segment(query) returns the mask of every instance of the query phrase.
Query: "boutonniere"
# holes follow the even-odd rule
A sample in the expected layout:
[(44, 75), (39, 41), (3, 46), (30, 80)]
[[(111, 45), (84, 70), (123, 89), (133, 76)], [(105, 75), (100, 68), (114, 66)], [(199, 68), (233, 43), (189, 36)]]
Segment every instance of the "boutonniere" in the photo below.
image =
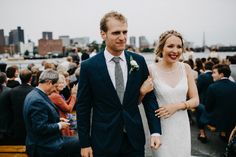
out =
[(130, 56), (130, 62), (131, 68), (129, 72), (129, 74), (134, 71), (135, 71), (139, 70), (139, 66), (135, 60), (134, 60), (132, 56)]

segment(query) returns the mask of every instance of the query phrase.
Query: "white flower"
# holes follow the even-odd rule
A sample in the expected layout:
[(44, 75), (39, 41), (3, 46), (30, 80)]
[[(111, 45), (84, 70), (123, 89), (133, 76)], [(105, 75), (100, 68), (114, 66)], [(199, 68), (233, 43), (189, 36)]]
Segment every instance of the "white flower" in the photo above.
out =
[(132, 57), (131, 55), (130, 57), (130, 62), (131, 68), (129, 72), (130, 73), (133, 71), (135, 71), (139, 69), (139, 65), (137, 63)]
[(135, 60), (131, 60), (130, 62), (131, 66), (138, 67), (138, 65), (136, 61)]

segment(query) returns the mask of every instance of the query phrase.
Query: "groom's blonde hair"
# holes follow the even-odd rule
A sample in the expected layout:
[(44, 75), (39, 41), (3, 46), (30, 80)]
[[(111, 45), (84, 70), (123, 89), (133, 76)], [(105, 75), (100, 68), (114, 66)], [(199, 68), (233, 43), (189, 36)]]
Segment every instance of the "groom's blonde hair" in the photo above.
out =
[(115, 11), (111, 11), (111, 12), (106, 13), (102, 18), (100, 22), (100, 31), (102, 31), (107, 32), (108, 30), (107, 23), (110, 18), (113, 18), (119, 21), (123, 22), (127, 24), (127, 20), (125, 16), (120, 13)]

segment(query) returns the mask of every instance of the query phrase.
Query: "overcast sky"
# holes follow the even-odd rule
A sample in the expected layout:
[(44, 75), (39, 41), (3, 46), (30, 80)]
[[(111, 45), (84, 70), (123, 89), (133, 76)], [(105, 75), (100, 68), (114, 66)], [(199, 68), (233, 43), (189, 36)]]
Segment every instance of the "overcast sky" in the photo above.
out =
[(37, 43), (37, 40), (42, 37), (42, 31), (53, 31), (53, 38), (56, 39), (61, 35), (68, 35), (72, 38), (86, 36), (90, 37), (90, 41), (95, 40), (101, 42), (99, 27), (99, 23), (102, 16), (107, 12), (113, 10), (123, 13), (128, 19), (128, 35), (137, 37), (144, 34), (151, 43), (158, 38), (161, 33), (170, 29), (175, 29), (181, 33), (187, 41), (194, 42), (194, 46), (202, 46), (203, 38), (203, 32), (205, 32), (206, 45), (218, 44), (231, 45), (236, 45), (236, 0), (0, 0), (0, 29), (4, 29), (5, 35), (8, 35), (9, 31), (16, 28), (17, 26), (21, 26), (25, 32), (25, 40), (30, 39)]

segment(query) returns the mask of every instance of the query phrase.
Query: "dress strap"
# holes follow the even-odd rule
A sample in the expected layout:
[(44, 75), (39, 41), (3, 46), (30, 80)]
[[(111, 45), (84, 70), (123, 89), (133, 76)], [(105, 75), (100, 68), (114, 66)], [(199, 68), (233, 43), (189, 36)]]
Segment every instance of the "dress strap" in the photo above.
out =
[[(183, 73), (182, 77), (187, 78), (187, 73), (186, 70), (185, 63), (181, 62), (179, 62), (181, 69), (182, 75)], [(184, 77), (185, 75), (186, 77)]]

